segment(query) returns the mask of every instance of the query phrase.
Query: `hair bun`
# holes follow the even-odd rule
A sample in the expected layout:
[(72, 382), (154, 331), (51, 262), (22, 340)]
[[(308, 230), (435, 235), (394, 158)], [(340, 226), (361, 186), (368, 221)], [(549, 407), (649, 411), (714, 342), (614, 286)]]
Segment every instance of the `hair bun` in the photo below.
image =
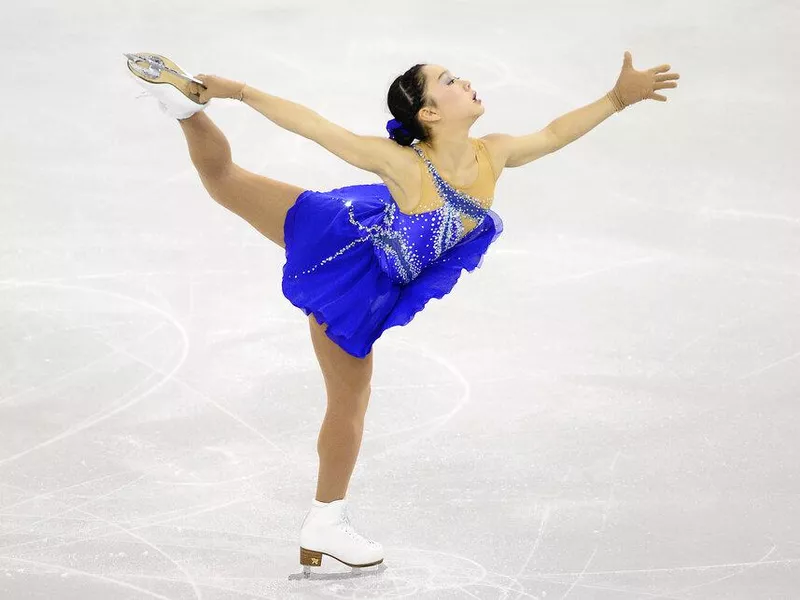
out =
[(386, 125), (391, 139), (404, 146), (410, 146), (415, 139), (423, 141), (428, 137), (429, 133), (418, 119), (418, 112), (425, 104), (425, 98), (426, 82), (423, 70), (424, 64), (417, 64), (403, 74), (397, 77), (390, 86), (387, 96), (388, 109), (394, 118)]
[(415, 138), (414, 136), (402, 122), (397, 119), (392, 119), (387, 124), (386, 128), (389, 133), (389, 137), (401, 145), (408, 146), (412, 143)]

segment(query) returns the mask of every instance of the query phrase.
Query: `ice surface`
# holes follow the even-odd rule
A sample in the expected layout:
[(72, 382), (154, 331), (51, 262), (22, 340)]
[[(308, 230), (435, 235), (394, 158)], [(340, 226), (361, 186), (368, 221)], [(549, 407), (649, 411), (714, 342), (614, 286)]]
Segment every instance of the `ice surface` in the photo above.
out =
[[(18, 599), (461, 598), (741, 600), (800, 598), (800, 481), (798, 477), (800, 369), (800, 227), (795, 9), (787, 2), (419, 2), (14, 2), (0, 20), (4, 62), (0, 126), (0, 598)], [(682, 77), (666, 103), (646, 101), (612, 117), (562, 151), (501, 175), (494, 204), (506, 227), (479, 270), (464, 275), (451, 295), (431, 303), (406, 327), (390, 329), (376, 344), (372, 396), (359, 460), (348, 491), (358, 528), (387, 548), (383, 568), (356, 573), (330, 559), (306, 581), (299, 574), (299, 527), (314, 496), (317, 473), (316, 439), (325, 409), (325, 392), (304, 315), (280, 294), (283, 251), (208, 197), (189, 159), (181, 129), (127, 78), (124, 51), (165, 54), (193, 73), (216, 73), (293, 100), (360, 134), (385, 136), (387, 88), (395, 76), (417, 62), (439, 63), (472, 82), (487, 109), (470, 134), (527, 133), (603, 96), (615, 83), (626, 49), (639, 70), (667, 63)], [(235, 101), (216, 101), (206, 112), (229, 137), (236, 163), (250, 170), (312, 190), (379, 181)]]

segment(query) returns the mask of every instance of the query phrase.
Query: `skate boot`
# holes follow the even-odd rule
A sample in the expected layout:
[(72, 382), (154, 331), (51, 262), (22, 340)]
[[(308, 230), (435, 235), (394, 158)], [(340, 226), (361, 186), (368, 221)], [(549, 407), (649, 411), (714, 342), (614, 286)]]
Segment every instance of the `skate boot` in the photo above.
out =
[(373, 566), (383, 562), (384, 554), (382, 545), (366, 538), (355, 531), (352, 526), (348, 509), (348, 503), (345, 498), (328, 503), (324, 503), (314, 500), (311, 509), (303, 521), (300, 534), (300, 561), (306, 577), (310, 574), (310, 566), (321, 566), (323, 553), (353, 568)]
[(185, 119), (204, 109), (211, 102), (198, 103), (199, 96), (192, 92), (191, 81), (202, 86), (202, 82), (191, 76), (175, 63), (167, 58), (156, 54), (148, 53), (136, 53), (134, 54), (124, 54), (128, 60), (127, 66), (130, 73), (139, 85), (144, 88), (147, 94), (156, 98), (159, 102), (162, 112), (176, 119)]

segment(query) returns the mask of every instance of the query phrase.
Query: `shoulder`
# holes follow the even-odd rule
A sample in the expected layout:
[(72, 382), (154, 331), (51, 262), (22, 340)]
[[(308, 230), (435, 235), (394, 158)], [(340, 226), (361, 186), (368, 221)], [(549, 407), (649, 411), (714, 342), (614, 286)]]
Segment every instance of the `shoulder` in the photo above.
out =
[(359, 137), (364, 147), (368, 150), (380, 156), (382, 165), (386, 168), (390, 168), (399, 163), (403, 163), (408, 161), (408, 155), (415, 155), (412, 148), (408, 147), (402, 146), (390, 138), (378, 136), (364, 135), (360, 135)]
[(502, 133), (492, 133), (476, 139), (476, 140), (486, 147), (487, 151), (491, 154), (499, 156), (507, 156), (512, 137), (511, 135)]
[(377, 173), (389, 190), (395, 201), (403, 211), (409, 211), (416, 206), (419, 199), (421, 184), (420, 158), (413, 147), (399, 145), (393, 140), (386, 138), (380, 138), (386, 143), (392, 145), (389, 155), (389, 159), (385, 162), (381, 172)]
[(493, 133), (482, 138), (495, 161), (504, 167), (518, 167), (524, 165), (556, 151), (563, 146), (559, 139), (548, 126), (538, 131), (525, 135), (517, 136), (501, 133)]
[(413, 147), (399, 145), (394, 140), (383, 138), (384, 143), (390, 145), (387, 151), (387, 159), (384, 165), (384, 172), (380, 174), (384, 179), (389, 179), (402, 186), (406, 186), (411, 182), (417, 182), (417, 178), (419, 168), (418, 163), (420, 159)]
[(510, 152), (510, 144), (512, 136), (500, 133), (491, 133), (475, 140), (484, 147), (489, 158), (497, 179), (502, 171), (506, 166), (508, 157)]

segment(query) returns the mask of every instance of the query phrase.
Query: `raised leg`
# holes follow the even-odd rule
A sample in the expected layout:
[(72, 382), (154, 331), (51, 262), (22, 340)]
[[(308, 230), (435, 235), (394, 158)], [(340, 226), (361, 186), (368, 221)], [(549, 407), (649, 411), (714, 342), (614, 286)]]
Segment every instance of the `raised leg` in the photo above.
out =
[(285, 248), (283, 229), (286, 213), (305, 189), (250, 172), (233, 163), (230, 146), (224, 134), (203, 111), (188, 118), (178, 121), (186, 138), (191, 159), (200, 176), (202, 183), (213, 199), (245, 220), (268, 239)]
[(318, 439), (319, 468), (316, 499), (321, 502), (330, 502), (344, 498), (354, 469), (361, 444), (365, 415), (370, 396), (373, 367), (373, 351), (362, 360), (349, 354), (324, 334), (326, 326), (319, 324), (312, 313), (309, 317), (312, 341), (324, 378), (327, 394), (327, 408)]

